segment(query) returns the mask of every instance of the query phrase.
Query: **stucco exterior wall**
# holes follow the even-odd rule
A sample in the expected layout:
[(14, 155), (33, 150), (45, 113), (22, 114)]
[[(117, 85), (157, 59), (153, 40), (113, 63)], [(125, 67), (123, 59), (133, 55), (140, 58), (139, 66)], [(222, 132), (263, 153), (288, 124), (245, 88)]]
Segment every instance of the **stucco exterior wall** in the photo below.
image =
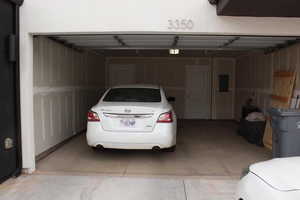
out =
[[(31, 172), (35, 169), (34, 130), (34, 99), (33, 70), (33, 34), (83, 34), (87, 33), (91, 34), (104, 33), (162, 33), (187, 34), (254, 35), (300, 35), (300, 19), (296, 18), (257, 18), (221, 17), (217, 16), (215, 7), (209, 4), (207, 0), (189, 0), (185, 1), (179, 0), (154, 0), (150, 1), (140, 0), (112, 0), (108, 1), (102, 0), (53, 0), (49, 1), (33, 0), (25, 0), (20, 12), (20, 69), (21, 103), (21, 116), (23, 167), (27, 169)], [(194, 25), (189, 29), (169, 29), (169, 20), (177, 20), (183, 19), (192, 20)]]
[[(92, 33), (115, 32), (155, 32), (159, 33), (168, 32), (207, 34), (262, 35), (300, 35), (300, 19), (294, 18), (264, 18), (242, 17), (221, 17), (216, 15), (216, 8), (209, 4), (208, 0), (189, 0), (185, 1), (179, 0), (154, 0), (150, 1), (140, 0), (112, 0), (108, 1), (102, 0), (53, 0), (49, 1), (31, 0), (26, 0), (21, 8), (21, 24), (22, 30), (31, 33), (43, 34), (54, 33)], [(194, 24), (193, 28), (184, 30), (182, 29), (170, 30), (168, 20), (175, 20), (178, 19), (191, 19)]]

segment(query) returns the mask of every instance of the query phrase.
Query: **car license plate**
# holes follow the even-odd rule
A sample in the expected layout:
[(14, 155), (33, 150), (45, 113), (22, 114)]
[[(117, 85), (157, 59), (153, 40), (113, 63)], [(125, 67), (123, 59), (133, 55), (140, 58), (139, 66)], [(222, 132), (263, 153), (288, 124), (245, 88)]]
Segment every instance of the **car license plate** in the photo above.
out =
[(123, 127), (135, 127), (136, 123), (136, 120), (134, 119), (121, 119), (120, 122)]

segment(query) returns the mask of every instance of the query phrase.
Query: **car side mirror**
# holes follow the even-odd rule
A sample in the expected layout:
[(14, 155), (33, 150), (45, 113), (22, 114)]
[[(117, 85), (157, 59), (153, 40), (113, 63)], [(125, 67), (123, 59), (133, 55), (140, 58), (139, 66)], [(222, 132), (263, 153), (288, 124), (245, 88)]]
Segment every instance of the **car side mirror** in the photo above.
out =
[(167, 98), (168, 102), (175, 102), (176, 98), (174, 97), (169, 97)]

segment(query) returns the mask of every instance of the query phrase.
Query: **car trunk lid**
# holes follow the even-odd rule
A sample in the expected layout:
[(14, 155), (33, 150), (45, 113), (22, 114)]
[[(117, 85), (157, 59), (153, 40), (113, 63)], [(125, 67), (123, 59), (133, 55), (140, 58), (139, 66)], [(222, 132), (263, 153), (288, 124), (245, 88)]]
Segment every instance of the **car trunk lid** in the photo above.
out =
[(161, 110), (159, 103), (109, 103), (109, 105), (104, 103), (99, 110), (102, 128), (107, 131), (128, 132), (150, 132), (154, 129), (159, 114), (159, 110)]

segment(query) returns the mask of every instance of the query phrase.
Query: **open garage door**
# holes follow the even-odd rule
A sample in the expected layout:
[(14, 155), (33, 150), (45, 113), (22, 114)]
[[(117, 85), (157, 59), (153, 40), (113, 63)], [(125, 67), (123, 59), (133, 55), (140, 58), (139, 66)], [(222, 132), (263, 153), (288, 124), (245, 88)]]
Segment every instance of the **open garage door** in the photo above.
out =
[[(169, 95), (176, 97), (177, 101), (173, 104), (180, 118), (191, 119), (233, 119), (235, 112), (234, 104), (235, 100), (235, 62), (237, 57), (244, 55), (250, 52), (269, 52), (279, 47), (283, 47), (297, 42), (297, 37), (272, 37), (238, 36), (213, 36), (191, 35), (140, 35), (129, 34), (125, 35), (83, 35), (79, 36), (71, 35), (50, 37), (57, 41), (74, 46), (80, 49), (95, 52), (104, 56), (106, 65), (106, 87), (123, 84), (143, 83), (160, 85), (164, 87)], [(178, 50), (177, 54), (172, 54), (171, 50)]]
[[(75, 138), (45, 159), (41, 160), (38, 164), (38, 169), (49, 171), (55, 170), (112, 173), (128, 173), (137, 174), (142, 173), (182, 175), (239, 175), (242, 169), (251, 163), (271, 158), (267, 150), (249, 144), (236, 134), (236, 123), (232, 121), (237, 117), (237, 108), (243, 104), (247, 97), (251, 97), (251, 92), (235, 74), (243, 71), (241, 66), (256, 65), (257, 60), (250, 60), (245, 63), (241, 61), (250, 54), (264, 54), (298, 41), (296, 37), (218, 36), (190, 35), (159, 35), (116, 34), (112, 35), (60, 35), (34, 36), (34, 103), (36, 156), (46, 155), (71, 138)], [(110, 151), (101, 155), (94, 153), (88, 148), (84, 135), (78, 134), (84, 132), (86, 125), (86, 113), (96, 103), (107, 88), (121, 84), (153, 84), (163, 86), (168, 96), (175, 97), (176, 101), (172, 103), (179, 119), (178, 134), (178, 148), (174, 156), (163, 155), (157, 156), (143, 152), (128, 153)]]

